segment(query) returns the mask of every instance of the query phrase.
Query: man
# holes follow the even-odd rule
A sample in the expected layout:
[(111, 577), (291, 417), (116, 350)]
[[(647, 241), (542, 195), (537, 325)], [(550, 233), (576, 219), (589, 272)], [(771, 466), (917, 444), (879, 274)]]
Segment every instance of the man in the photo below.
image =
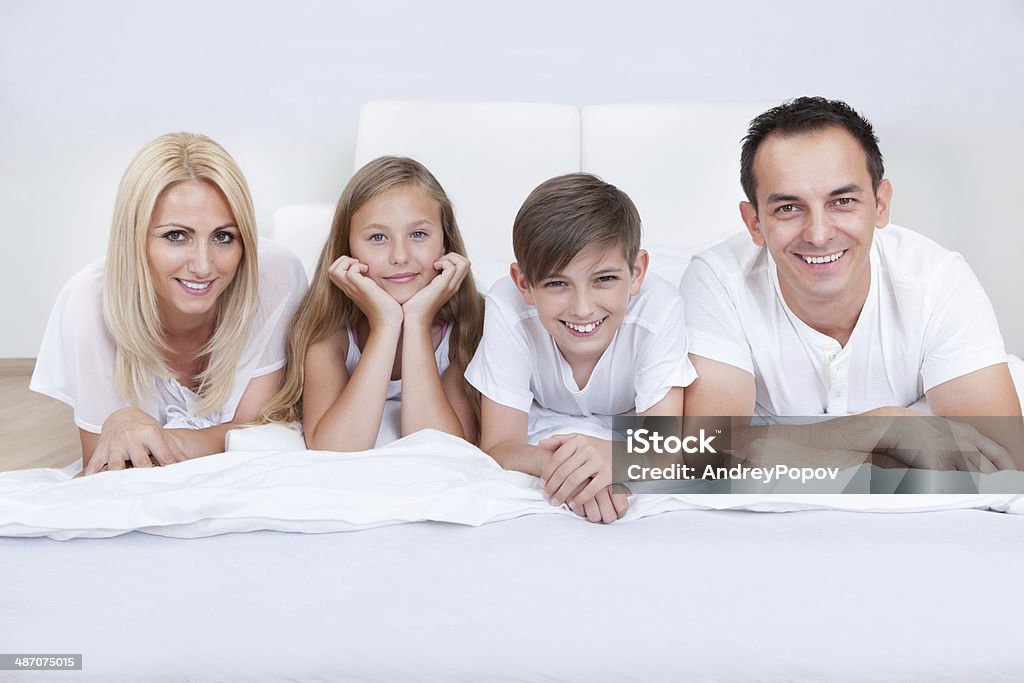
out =
[(691, 337), (691, 359), (700, 377), (686, 392), (687, 415), (777, 416), (922, 414), (909, 408), (924, 396), (931, 414), (949, 417), (1021, 415), (993, 308), (978, 281), (962, 257), (907, 229), (888, 225), (893, 186), (883, 176), (883, 161), (871, 124), (843, 102), (804, 96), (763, 113), (751, 123), (741, 152), (741, 180), (747, 199), (739, 204), (748, 235), (736, 236), (694, 258), (681, 283)]

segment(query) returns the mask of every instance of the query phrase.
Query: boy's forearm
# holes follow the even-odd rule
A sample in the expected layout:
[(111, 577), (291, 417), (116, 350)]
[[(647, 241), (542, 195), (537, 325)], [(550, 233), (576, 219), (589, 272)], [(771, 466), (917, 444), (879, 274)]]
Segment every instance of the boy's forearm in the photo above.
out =
[(551, 453), (539, 447), (522, 442), (506, 440), (483, 449), (505, 469), (517, 471), (536, 476), (540, 476)]

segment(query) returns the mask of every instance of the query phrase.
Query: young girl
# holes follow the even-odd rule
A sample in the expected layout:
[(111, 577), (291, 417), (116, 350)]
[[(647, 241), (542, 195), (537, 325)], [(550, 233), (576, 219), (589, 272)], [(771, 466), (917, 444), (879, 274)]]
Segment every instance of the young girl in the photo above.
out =
[(376, 446), (388, 400), (400, 399), (400, 435), (431, 427), (475, 442), (478, 431), (475, 410), (463, 373), (477, 346), (482, 332), (483, 302), (475, 287), (450, 201), (433, 175), (419, 163), (409, 158), (383, 157), (368, 163), (353, 176), (342, 194), (310, 288), (296, 313), (289, 334), (286, 378), (281, 392), (272, 400), (265, 414), (268, 421), (292, 421), (301, 418), (307, 447), (317, 450), (359, 451)]

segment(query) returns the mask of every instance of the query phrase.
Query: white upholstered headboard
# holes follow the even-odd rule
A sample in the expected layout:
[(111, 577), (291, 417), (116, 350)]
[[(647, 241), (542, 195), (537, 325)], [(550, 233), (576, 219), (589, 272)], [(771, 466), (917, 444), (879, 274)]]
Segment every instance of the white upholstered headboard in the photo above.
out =
[[(511, 226), (520, 204), (536, 185), (553, 176), (581, 170), (594, 173), (628, 193), (636, 204), (644, 222), (644, 246), (652, 252), (652, 269), (677, 282), (690, 254), (743, 228), (736, 205), (742, 197), (738, 177), (740, 141), (750, 119), (774, 104), (769, 102), (575, 106), (552, 104), (411, 102), (371, 102), (360, 112), (353, 171), (376, 157), (388, 154), (416, 157), (434, 173), (452, 199), (477, 279), (485, 287), (503, 274), (512, 260)], [(273, 236), (293, 247), (311, 274), (329, 229), (333, 203), (286, 206), (274, 214)]]

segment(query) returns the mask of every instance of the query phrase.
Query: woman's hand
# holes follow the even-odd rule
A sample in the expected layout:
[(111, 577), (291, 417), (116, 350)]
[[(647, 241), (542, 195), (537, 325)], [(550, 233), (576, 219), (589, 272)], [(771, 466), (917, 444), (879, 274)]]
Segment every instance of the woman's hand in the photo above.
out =
[(459, 254), (453, 252), (445, 254), (432, 265), (439, 273), (423, 288), (402, 305), (405, 321), (418, 321), (432, 324), (437, 313), (458, 291), (469, 270), (470, 263), (467, 258)]
[(104, 470), (122, 470), (128, 465), (136, 467), (150, 467), (154, 465), (166, 465), (187, 460), (186, 455), (179, 439), (170, 431), (165, 429), (153, 418), (137, 408), (125, 408), (112, 413), (103, 424), (98, 443), (83, 471), (84, 476)]
[(403, 318), (403, 310), (401, 305), (370, 278), (364, 275), (368, 270), (368, 266), (349, 256), (342, 256), (331, 265), (328, 271), (331, 281), (363, 312), (372, 328), (382, 325), (393, 324), (401, 325)]

